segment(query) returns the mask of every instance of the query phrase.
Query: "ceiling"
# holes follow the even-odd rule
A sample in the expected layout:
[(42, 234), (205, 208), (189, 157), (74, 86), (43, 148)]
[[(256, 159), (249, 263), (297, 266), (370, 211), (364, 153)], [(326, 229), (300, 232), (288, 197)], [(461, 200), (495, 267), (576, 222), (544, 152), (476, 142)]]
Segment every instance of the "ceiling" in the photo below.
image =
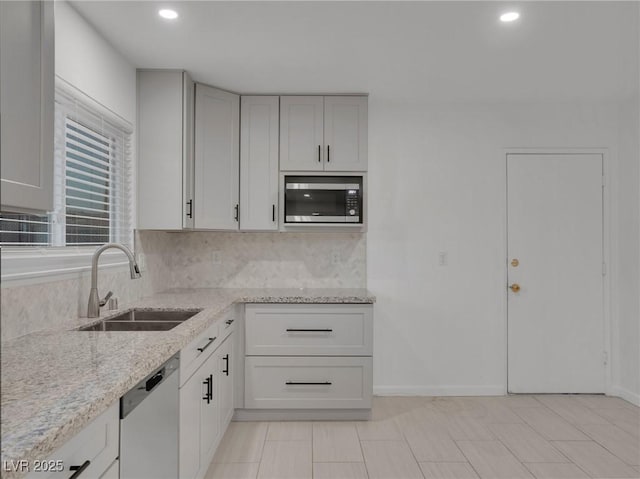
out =
[[(620, 100), (638, 91), (638, 2), (350, 2), (346, 1), (286, 2), (197, 2), (168, 0), (162, 1), (72, 1), (74, 8), (136, 66), (146, 68), (179, 68), (188, 70), (196, 80), (241, 93), (298, 93), (365, 92), (377, 97), (412, 102), (577, 101)], [(498, 21), (500, 12), (517, 9), (522, 17), (509, 25)], [(162, 6), (176, 9), (181, 17), (171, 23), (156, 14)]]

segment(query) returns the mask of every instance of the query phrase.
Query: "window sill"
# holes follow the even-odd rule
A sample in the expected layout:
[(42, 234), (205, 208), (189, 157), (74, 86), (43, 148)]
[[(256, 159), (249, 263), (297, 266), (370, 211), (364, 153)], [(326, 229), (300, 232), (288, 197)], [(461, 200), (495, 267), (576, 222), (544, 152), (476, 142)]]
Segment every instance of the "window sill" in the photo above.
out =
[[(0, 248), (0, 254), (2, 287), (16, 286), (70, 279), (78, 279), (91, 270), (91, 260), (95, 247), (67, 247), (65, 248)], [(102, 253), (100, 257), (99, 269), (127, 269), (128, 262), (124, 253), (115, 250)]]

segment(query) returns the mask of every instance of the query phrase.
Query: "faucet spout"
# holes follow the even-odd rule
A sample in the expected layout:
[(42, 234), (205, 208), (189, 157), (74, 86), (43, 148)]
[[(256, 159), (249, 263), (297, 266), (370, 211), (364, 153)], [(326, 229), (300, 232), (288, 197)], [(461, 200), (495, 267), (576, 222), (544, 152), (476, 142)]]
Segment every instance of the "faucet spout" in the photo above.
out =
[(128, 257), (131, 279), (137, 279), (141, 277), (140, 271), (133, 254), (130, 249), (123, 245), (115, 243), (108, 243), (98, 248), (94, 253), (92, 258), (91, 281), (91, 287), (88, 304), (87, 317), (91, 318), (95, 318), (99, 317), (101, 303), (98, 292), (97, 285), (98, 263), (99, 257), (105, 250), (113, 248), (121, 250)]

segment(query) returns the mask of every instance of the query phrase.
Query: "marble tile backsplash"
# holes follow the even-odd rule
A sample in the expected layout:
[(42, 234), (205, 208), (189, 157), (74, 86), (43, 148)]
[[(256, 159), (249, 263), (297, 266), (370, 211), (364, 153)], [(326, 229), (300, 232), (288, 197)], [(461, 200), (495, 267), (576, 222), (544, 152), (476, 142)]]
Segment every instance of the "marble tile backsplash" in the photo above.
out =
[(366, 235), (361, 233), (262, 233), (182, 232), (169, 234), (172, 246), (170, 256), (167, 261), (171, 272), (171, 286), (177, 288), (181, 287), (192, 288), (200, 287), (211, 288), (366, 288)]
[[(111, 289), (122, 306), (154, 293), (171, 288), (366, 288), (366, 235), (361, 233), (252, 233), (188, 232), (172, 233), (153, 231), (143, 231), (136, 234), (136, 252), (144, 254), (145, 264), (141, 280), (131, 281), (128, 271), (102, 270), (99, 277), (99, 290), (102, 295)], [(4, 341), (36, 331), (71, 327), (78, 318), (85, 315), (90, 285), (89, 271), (67, 279), (29, 284), (1, 284), (1, 304), (0, 338)]]

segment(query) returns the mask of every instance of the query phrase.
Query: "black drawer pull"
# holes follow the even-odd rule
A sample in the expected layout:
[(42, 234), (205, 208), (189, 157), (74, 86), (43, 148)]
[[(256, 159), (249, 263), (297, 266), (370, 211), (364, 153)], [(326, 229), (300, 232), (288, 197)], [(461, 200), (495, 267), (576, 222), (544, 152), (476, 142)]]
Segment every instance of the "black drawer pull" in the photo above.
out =
[(88, 468), (90, 464), (90, 460), (86, 460), (82, 465), (76, 466), (70, 466), (69, 469), (71, 471), (75, 471), (69, 478), (69, 479), (73, 479), (77, 478)]
[(332, 332), (334, 331), (331, 329), (302, 329), (288, 328), (287, 327), (286, 332), (321, 332), (325, 333)]
[(193, 200), (191, 199), (186, 203), (189, 207), (189, 209), (186, 215), (188, 218), (192, 218), (193, 216)]
[(328, 381), (320, 382), (306, 382), (290, 381), (286, 381), (285, 384), (288, 385), (332, 385), (332, 382)]
[(197, 348), (198, 351), (202, 352), (210, 346), (217, 338), (218, 337), (212, 337), (214, 338), (209, 338), (209, 342), (204, 346), (201, 348)]

